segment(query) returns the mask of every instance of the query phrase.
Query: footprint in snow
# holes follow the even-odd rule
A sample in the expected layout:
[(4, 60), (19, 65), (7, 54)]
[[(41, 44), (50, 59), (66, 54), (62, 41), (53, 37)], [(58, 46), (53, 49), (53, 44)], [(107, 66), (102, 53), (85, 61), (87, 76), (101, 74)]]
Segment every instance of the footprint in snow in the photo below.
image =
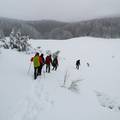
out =
[(102, 106), (115, 111), (120, 111), (120, 103), (118, 103), (118, 101), (114, 98), (113, 98), (106, 94), (101, 92), (95, 91), (95, 93), (100, 104)]

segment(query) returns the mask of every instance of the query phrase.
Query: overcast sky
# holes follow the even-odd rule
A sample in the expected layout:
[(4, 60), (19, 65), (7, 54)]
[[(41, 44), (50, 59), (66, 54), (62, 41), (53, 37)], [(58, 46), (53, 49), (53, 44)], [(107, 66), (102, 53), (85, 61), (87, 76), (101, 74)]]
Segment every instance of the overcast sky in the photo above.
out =
[(0, 16), (3, 17), (15, 18), (19, 19), (28, 20), (35, 20), (50, 19), (64, 21), (77, 21), (86, 19), (90, 19), (98, 17), (111, 16), (113, 16), (120, 15), (120, 0), (0, 0)]

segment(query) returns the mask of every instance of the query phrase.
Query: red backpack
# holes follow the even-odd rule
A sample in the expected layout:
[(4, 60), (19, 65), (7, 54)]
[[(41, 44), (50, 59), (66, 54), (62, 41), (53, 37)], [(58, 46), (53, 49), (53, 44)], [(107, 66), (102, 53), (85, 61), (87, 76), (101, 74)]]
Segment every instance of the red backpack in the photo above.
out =
[(51, 60), (50, 56), (47, 56), (46, 59), (46, 64), (50, 64), (51, 62)]

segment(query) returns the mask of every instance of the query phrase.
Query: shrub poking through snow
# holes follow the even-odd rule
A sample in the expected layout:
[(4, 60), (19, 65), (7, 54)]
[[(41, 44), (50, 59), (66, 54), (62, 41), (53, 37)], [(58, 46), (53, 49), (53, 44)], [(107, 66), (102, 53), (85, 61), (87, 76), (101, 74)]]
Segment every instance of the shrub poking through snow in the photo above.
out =
[(67, 88), (67, 89), (72, 91), (73, 92), (79, 93), (79, 82), (82, 80), (77, 79), (79, 80), (72, 80), (70, 84), (69, 84), (68, 80), (69, 82), (70, 76), (70, 75), (68, 71), (67, 70), (64, 76), (64, 78), (63, 85), (61, 87)]
[(76, 81), (72, 81), (70, 87), (68, 89), (74, 92), (78, 92), (79, 94), (79, 84), (80, 80), (74, 80)]

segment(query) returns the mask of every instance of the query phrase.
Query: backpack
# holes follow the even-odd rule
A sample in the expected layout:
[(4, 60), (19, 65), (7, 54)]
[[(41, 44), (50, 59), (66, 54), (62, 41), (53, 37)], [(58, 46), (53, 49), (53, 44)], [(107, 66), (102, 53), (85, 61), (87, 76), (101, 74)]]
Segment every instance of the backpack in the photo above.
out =
[(55, 58), (52, 63), (54, 67), (55, 64), (55, 66), (58, 65), (58, 61), (57, 58)]
[(34, 66), (35, 67), (39, 67), (39, 65), (40, 67), (39, 56), (34, 56), (33, 60)]
[(80, 65), (80, 60), (77, 60), (76, 63), (76, 65)]
[(50, 64), (52, 61), (51, 62), (51, 58), (52, 57), (48, 56), (46, 58), (46, 64)]

